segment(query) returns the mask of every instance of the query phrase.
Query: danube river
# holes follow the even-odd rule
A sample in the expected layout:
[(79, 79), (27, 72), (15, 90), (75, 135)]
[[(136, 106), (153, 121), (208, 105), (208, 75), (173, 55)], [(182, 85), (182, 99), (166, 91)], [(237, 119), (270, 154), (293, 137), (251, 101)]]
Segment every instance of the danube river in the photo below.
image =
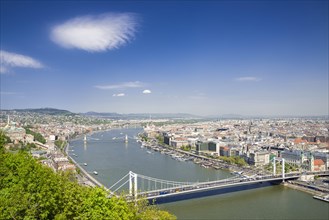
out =
[[(172, 159), (170, 156), (142, 148), (140, 143), (137, 143), (135, 138), (142, 128), (126, 128), (124, 129), (115, 129), (108, 131), (95, 133), (87, 137), (87, 142), (85, 145), (82, 138), (71, 141), (69, 154), (81, 165), (87, 162), (87, 166), (83, 166), (87, 172), (93, 175), (93, 170), (99, 172), (94, 177), (106, 186), (110, 187), (130, 171), (140, 174), (160, 179), (189, 182), (216, 180), (231, 177), (230, 172), (204, 168), (190, 161), (180, 161)], [(180, 219), (329, 219), (329, 203), (324, 202), (313, 199), (311, 195), (279, 185), (212, 196), (164, 204), (159, 207), (172, 213)], [(126, 134), (129, 138), (128, 143), (123, 142)]]

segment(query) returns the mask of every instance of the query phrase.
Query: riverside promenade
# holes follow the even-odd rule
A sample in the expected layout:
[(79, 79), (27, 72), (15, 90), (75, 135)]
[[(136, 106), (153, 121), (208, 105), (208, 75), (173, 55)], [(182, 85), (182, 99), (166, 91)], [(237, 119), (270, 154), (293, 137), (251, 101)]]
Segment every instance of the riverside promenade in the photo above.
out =
[(81, 166), (68, 154), (69, 148), (69, 144), (67, 144), (67, 146), (65, 148), (65, 152), (67, 156), (76, 166), (77, 167), (78, 167), (85, 178), (93, 184), (93, 186), (97, 186), (105, 189), (108, 190), (107, 187), (106, 187), (92, 176)]

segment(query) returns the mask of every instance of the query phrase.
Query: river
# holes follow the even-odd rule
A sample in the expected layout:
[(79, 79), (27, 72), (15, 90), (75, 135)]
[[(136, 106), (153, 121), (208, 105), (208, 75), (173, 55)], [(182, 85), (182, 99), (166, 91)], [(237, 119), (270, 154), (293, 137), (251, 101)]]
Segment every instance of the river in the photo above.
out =
[[(184, 162), (172, 159), (170, 156), (151, 151), (145, 148), (141, 148), (141, 144), (136, 142), (135, 138), (142, 128), (125, 128), (95, 133), (87, 137), (87, 142), (85, 145), (82, 138), (70, 142), (70, 150), (69, 154), (81, 165), (87, 162), (88, 166), (84, 166), (85, 170), (91, 174), (95, 171), (99, 173), (94, 177), (109, 188), (130, 171), (140, 174), (160, 179), (188, 182), (205, 181), (221, 179), (232, 176), (229, 172), (225, 171), (204, 168), (190, 161)], [(329, 219), (329, 203), (327, 203), (313, 199), (311, 195), (279, 185), (212, 196), (164, 204), (160, 205), (159, 207), (172, 213), (180, 219)], [(123, 142), (126, 134), (129, 138), (128, 143)]]

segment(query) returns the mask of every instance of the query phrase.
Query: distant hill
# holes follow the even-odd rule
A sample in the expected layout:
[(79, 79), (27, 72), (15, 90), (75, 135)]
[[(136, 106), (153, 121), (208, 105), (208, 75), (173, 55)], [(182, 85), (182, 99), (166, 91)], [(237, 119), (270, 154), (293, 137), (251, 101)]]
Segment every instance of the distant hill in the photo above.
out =
[(180, 113), (174, 114), (176, 113), (135, 113), (127, 114), (109, 113), (89, 112), (85, 113), (83, 113), (83, 115), (90, 116), (106, 118), (115, 119), (151, 119), (182, 119), (193, 118), (193, 119), (197, 118), (201, 118), (200, 116), (192, 115), (193, 114)]
[(329, 117), (328, 115), (320, 115), (310, 116), (304, 115), (306, 116), (296, 115), (248, 115), (230, 114), (225, 114), (221, 115), (213, 115), (207, 116), (204, 118), (220, 120), (221, 119), (263, 119), (289, 119), (293, 118), (310, 119), (320, 119), (320, 120), (324, 119), (328, 119)]
[(115, 113), (109, 113), (97, 112), (92, 111), (85, 113), (81, 113), (82, 115), (89, 116), (99, 117), (112, 118), (118, 118), (122, 116), (121, 114)]
[(13, 111), (22, 112), (29, 112), (42, 114), (49, 115), (73, 115), (76, 113), (73, 113), (67, 110), (64, 110), (52, 108), (38, 108), (34, 109), (30, 108), (32, 109), (13, 109)]

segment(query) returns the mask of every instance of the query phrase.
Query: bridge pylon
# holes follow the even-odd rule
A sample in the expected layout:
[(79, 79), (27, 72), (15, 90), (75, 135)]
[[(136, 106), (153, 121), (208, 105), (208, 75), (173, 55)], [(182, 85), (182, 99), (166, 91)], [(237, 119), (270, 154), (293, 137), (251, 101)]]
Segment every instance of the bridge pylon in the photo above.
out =
[(129, 195), (135, 197), (133, 198), (137, 199), (138, 185), (138, 184), (137, 180), (138, 176), (137, 174), (132, 172), (133, 171), (129, 171)]
[(284, 183), (285, 179), (284, 181), (285, 178), (285, 160), (286, 159), (282, 158), (282, 178)]
[[(281, 159), (282, 167), (282, 177), (284, 183), (285, 175), (285, 159), (283, 158)], [(276, 173), (276, 161), (279, 160), (275, 157), (273, 157), (273, 174), (275, 177)]]
[(273, 175), (276, 175), (276, 159), (277, 158), (273, 157)]

